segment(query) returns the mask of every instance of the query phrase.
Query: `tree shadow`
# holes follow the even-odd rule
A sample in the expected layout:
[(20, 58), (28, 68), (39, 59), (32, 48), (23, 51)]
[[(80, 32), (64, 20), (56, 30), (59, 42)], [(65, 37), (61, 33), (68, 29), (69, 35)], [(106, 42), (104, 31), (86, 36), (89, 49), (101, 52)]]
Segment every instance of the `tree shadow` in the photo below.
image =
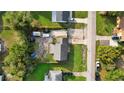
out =
[(2, 32), (3, 28), (3, 18), (1, 17), (5, 14), (4, 10), (3, 12), (0, 12), (0, 34)]
[(51, 11), (32, 11), (31, 14), (34, 18), (39, 19), (39, 18), (41, 15), (45, 18), (46, 18), (51, 21), (51, 14), (52, 16)]

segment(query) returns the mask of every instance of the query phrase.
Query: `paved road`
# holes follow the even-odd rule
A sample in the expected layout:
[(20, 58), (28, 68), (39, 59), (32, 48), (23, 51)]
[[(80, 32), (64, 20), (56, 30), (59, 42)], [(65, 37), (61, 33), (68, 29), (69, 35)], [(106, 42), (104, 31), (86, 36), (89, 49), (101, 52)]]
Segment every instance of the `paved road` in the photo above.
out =
[(91, 12), (90, 10), (88, 13), (88, 26), (87, 41), (87, 46), (88, 50), (87, 53), (87, 80), (90, 81), (94, 81), (95, 79), (95, 61), (96, 57), (95, 59), (96, 55), (96, 12), (94, 11)]

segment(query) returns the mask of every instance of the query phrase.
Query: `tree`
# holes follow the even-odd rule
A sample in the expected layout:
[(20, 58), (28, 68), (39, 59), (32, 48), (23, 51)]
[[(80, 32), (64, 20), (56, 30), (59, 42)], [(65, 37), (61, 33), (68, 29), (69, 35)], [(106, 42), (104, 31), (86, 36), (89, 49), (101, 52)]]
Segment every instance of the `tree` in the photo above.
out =
[(116, 62), (117, 60), (121, 54), (122, 52), (122, 48), (120, 47), (104, 46), (99, 46), (97, 50), (97, 57), (103, 64), (108, 65), (114, 65), (115, 64), (115, 60)]
[(7, 28), (14, 30), (12, 29), (17, 30), (29, 30), (29, 29), (31, 25), (32, 20), (32, 16), (31, 16), (30, 12), (23, 12), (25, 11), (21, 12), (17, 12), (13, 11), (15, 12), (6, 12), (4, 18), (3, 22), (4, 24), (4, 28), (7, 27), (9, 27)]
[(120, 16), (124, 16), (124, 12), (122, 11), (108, 11), (107, 15), (110, 16), (115, 17)]
[(9, 52), (9, 55), (5, 58), (4, 63), (3, 69), (7, 78), (7, 80), (23, 80), (24, 76), (26, 72), (26, 65), (25, 65), (28, 61), (28, 56), (26, 50), (27, 52), (27, 48), (25, 44), (21, 44), (15, 43), (12, 47)]
[(121, 69), (117, 69), (107, 72), (107, 74), (105, 78), (105, 80), (117, 80), (115, 81), (120, 80), (124, 80), (124, 72), (123, 74), (124, 71)]

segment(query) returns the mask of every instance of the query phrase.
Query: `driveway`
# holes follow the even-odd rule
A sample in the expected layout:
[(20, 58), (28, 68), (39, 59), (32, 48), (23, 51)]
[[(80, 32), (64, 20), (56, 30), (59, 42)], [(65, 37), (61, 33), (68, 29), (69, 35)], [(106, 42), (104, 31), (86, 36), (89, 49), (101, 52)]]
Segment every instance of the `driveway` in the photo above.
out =
[(86, 44), (87, 32), (87, 28), (86, 27), (83, 29), (70, 29), (69, 32), (69, 42), (72, 44)]
[(88, 18), (74, 18), (74, 22), (73, 20), (72, 23), (80, 23), (87, 24), (88, 20)]

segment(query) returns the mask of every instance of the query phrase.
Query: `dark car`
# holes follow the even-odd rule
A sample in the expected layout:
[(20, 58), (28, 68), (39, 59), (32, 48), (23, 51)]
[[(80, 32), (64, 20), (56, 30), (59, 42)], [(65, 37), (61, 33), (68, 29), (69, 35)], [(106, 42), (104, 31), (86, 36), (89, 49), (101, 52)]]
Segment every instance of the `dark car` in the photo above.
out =
[(96, 81), (100, 81), (101, 80), (100, 75), (98, 71), (96, 71), (95, 75), (95, 79)]
[(119, 40), (119, 37), (117, 36), (112, 36), (112, 40)]

